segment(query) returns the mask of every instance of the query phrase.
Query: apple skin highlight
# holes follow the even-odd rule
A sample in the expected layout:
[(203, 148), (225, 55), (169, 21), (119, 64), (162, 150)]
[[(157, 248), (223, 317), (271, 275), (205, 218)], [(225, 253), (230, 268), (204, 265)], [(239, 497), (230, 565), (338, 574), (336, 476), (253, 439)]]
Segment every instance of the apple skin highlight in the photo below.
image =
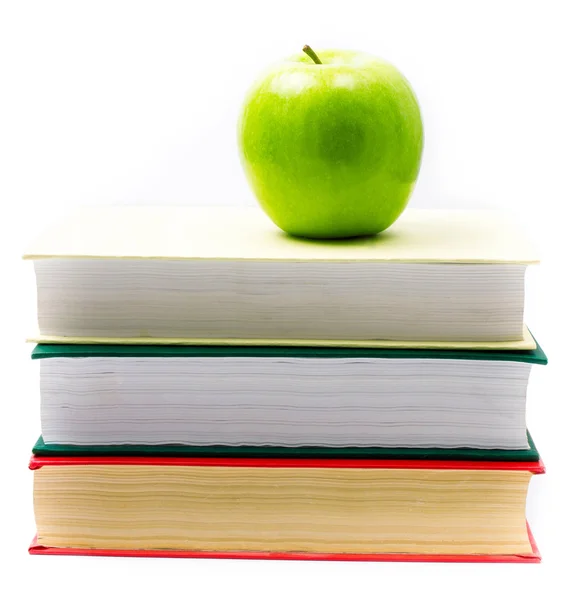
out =
[(252, 87), (246, 98), (238, 126), (238, 141), (241, 160), (249, 183), (262, 208), (280, 229), (295, 236), (326, 239), (373, 235), (387, 229), (405, 209), (418, 175), (423, 149), (423, 124), (418, 102), (409, 83), (396, 68), (380, 59), (363, 53), (338, 50), (315, 51), (322, 64), (317, 64), (304, 52), (283, 61), (268, 70)]

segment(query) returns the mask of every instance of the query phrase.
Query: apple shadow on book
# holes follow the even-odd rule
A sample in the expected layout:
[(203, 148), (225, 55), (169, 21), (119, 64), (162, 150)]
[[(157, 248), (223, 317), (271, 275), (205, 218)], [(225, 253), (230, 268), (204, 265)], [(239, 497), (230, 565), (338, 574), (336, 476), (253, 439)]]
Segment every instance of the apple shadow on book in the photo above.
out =
[(390, 228), (377, 234), (365, 236), (357, 236), (345, 238), (335, 238), (331, 239), (323, 238), (311, 238), (296, 236), (278, 229), (276, 233), (280, 237), (290, 240), (309, 245), (347, 247), (358, 246), (362, 247), (381, 245), (379, 243), (391, 241), (400, 236), (396, 231), (392, 231)]

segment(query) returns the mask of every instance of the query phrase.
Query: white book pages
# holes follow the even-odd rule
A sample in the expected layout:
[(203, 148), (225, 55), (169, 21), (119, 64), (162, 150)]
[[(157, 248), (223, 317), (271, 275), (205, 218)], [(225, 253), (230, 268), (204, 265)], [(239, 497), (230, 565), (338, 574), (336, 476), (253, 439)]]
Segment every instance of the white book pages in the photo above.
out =
[(197, 260), (43, 259), (35, 262), (38, 291), (38, 317), (40, 332), (44, 337), (137, 339), (158, 338), (235, 340), (361, 340), (368, 341), (385, 340), (451, 342), (507, 342), (523, 340), (524, 280), (525, 264), (402, 264), (378, 262), (205, 261)]
[(41, 409), (42, 431), (45, 443), (86, 445), (143, 444), (319, 446), (332, 447), (355, 446), (528, 449), (525, 414), (526, 392), (531, 365), (519, 362), (482, 360), (343, 358), (143, 357), (42, 358), (41, 362)]

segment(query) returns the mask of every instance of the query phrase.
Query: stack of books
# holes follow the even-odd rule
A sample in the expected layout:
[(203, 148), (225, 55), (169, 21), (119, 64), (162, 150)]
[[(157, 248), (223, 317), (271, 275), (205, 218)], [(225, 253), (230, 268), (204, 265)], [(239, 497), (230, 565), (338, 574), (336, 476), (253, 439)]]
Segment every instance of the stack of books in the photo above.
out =
[(257, 208), (109, 207), (82, 210), (48, 229), (32, 244), (25, 258), (33, 260), (37, 282), (39, 331), (32, 356), (40, 365), (42, 435), (33, 449), (34, 505), (38, 534), (29, 551), (34, 554), (72, 554), (315, 559), (539, 562), (540, 558), (526, 521), (526, 498), (530, 477), (545, 470), (527, 429), (525, 409), (528, 378), (533, 364), (546, 364), (546, 357), (523, 323), (525, 269), (537, 260), (534, 249), (513, 224), (492, 212), (408, 210), (390, 230), (372, 238), (317, 242), (282, 234)]

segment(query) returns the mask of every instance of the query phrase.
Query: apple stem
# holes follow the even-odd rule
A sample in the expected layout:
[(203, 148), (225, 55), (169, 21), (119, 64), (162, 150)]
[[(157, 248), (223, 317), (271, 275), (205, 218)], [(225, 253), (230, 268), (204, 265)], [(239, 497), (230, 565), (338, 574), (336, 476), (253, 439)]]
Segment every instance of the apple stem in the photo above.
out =
[(316, 64), (322, 64), (321, 60), (319, 58), (312, 48), (310, 46), (306, 45), (303, 48), (303, 52), (307, 54)]

